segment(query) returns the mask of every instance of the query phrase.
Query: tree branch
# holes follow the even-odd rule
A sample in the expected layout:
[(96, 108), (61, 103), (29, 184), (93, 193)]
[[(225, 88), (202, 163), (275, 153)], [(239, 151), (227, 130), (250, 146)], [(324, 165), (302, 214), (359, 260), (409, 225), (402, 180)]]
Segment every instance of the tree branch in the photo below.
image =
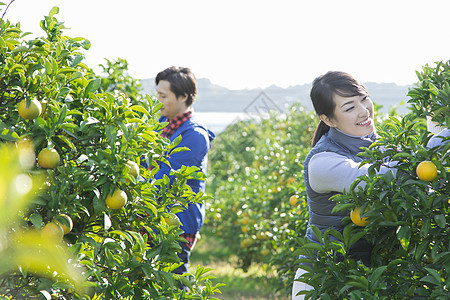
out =
[(2, 13), (2, 17), (0, 19), (3, 20), (3, 18), (5, 15), (7, 11), (10, 6), (15, 0), (11, 0), (9, 4), (7, 6), (3, 14)]

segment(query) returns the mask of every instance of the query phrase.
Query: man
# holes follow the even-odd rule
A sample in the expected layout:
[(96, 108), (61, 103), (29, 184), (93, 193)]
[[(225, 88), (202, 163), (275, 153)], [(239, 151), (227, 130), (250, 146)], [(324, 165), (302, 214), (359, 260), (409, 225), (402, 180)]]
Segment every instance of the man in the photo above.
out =
[[(207, 162), (207, 154), (211, 146), (211, 142), (215, 137), (214, 133), (196, 122), (192, 117), (192, 105), (195, 99), (197, 91), (196, 86), (196, 78), (189, 68), (175, 67), (170, 67), (158, 73), (155, 80), (158, 99), (162, 104), (160, 122), (170, 122), (167, 126), (163, 128), (161, 135), (168, 138), (172, 141), (176, 138), (181, 135), (182, 140), (176, 147), (186, 147), (190, 149), (189, 151), (183, 151), (172, 154), (168, 159), (170, 167), (164, 163), (160, 163), (160, 169), (155, 176), (155, 179), (161, 179), (165, 175), (169, 176), (171, 169), (177, 170), (182, 166), (196, 166), (200, 168), (200, 171), (206, 174)], [(182, 224), (180, 228), (185, 232), (181, 236), (186, 239), (187, 243), (180, 243), (182, 250), (178, 255), (184, 264), (172, 271), (177, 274), (182, 274), (187, 272), (190, 253), (196, 243), (197, 235), (203, 224), (205, 213), (205, 208), (203, 204), (197, 203), (190, 203), (188, 208), (177, 214)], [(193, 192), (205, 191), (205, 181), (191, 180), (187, 181)]]

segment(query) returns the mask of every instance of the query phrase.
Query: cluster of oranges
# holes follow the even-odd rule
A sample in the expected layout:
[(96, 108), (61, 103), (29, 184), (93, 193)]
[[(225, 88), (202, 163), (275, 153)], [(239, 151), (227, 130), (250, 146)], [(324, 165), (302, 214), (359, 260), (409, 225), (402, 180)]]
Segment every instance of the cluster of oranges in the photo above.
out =
[[(422, 161), (417, 165), (416, 170), (416, 174), (419, 179), (425, 181), (433, 181), (437, 177), (438, 173), (437, 167), (433, 162), (429, 161)], [(350, 212), (350, 217), (353, 223), (359, 226), (365, 226), (369, 224), (369, 218), (365, 217), (361, 219), (361, 207), (357, 207)]]
[[(74, 226), (71, 217), (64, 214), (59, 214), (53, 221), (46, 224), (41, 231), (41, 235), (46, 238), (57, 241), (62, 240), (63, 236), (70, 232)], [(21, 117), (26, 120), (34, 120), (41, 116), (43, 109), (43, 107), (40, 101), (36, 99), (31, 99), (28, 103), (25, 99), (18, 103), (18, 112)], [(37, 162), (40, 167), (46, 169), (52, 169), (57, 167), (60, 163), (61, 158), (57, 150), (53, 148), (44, 148), (39, 153), (37, 157)], [(119, 209), (125, 206), (127, 199), (127, 194), (123, 191), (117, 188), (113, 193), (108, 195), (105, 200), (106, 206), (111, 209)], [(125, 166), (127, 169), (127, 174), (131, 176), (136, 180), (139, 175), (139, 167), (134, 161), (128, 161)]]
[(72, 231), (73, 227), (73, 221), (68, 215), (64, 214), (59, 214), (61, 215), (56, 216), (53, 221), (48, 223), (42, 228), (41, 232), (41, 236), (47, 240), (58, 241), (62, 240), (63, 236), (67, 234)]

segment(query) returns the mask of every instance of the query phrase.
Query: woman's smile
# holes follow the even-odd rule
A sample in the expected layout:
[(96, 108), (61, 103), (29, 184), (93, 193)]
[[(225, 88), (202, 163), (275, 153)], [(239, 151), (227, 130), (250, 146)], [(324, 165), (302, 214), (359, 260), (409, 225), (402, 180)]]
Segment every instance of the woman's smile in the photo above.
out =
[(362, 126), (370, 126), (372, 124), (372, 120), (368, 117), (369, 118), (365, 118), (367, 119), (361, 122), (357, 123), (357, 125)]

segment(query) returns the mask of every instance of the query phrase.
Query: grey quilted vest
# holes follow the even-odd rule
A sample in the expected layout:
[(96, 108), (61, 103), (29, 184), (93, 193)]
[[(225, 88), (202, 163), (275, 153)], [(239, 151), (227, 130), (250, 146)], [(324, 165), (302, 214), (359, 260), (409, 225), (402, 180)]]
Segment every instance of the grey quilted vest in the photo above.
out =
[[(311, 225), (317, 226), (323, 233), (327, 228), (331, 227), (342, 232), (343, 228), (341, 222), (344, 217), (348, 215), (348, 211), (343, 211), (333, 214), (331, 212), (336, 203), (328, 199), (338, 192), (318, 193), (313, 191), (309, 183), (308, 172), (308, 165), (312, 156), (318, 153), (325, 152), (333, 152), (344, 156), (357, 162), (364, 160), (360, 157), (356, 156), (361, 151), (360, 147), (369, 147), (372, 142), (377, 138), (376, 134), (372, 134), (370, 137), (364, 138), (355, 137), (347, 135), (334, 128), (330, 128), (329, 132), (323, 135), (307, 156), (304, 163), (304, 178), (308, 201), (309, 211), (309, 222), (306, 234), (307, 238), (312, 241), (319, 242), (311, 229)], [(341, 175), (346, 177), (346, 174)]]

